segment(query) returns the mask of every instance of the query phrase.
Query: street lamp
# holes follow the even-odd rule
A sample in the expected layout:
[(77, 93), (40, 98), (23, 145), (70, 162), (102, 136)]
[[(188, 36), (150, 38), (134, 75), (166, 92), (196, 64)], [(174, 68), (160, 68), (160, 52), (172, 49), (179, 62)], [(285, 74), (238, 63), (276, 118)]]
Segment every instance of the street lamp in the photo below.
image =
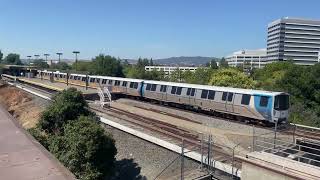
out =
[[(51, 55), (49, 54), (44, 54), (46, 60), (46, 64), (47, 62), (48, 64), (47, 57)], [(51, 66), (52, 64), (52, 59), (51, 61)]]
[(31, 59), (32, 56), (27, 56), (29, 63), (30, 65)]
[(34, 55), (36, 59), (37, 59), (41, 56), (37, 54), (35, 55)]
[(59, 56), (59, 61), (58, 61), (60, 64), (60, 56), (64, 54), (60, 52), (57, 52), (59, 53), (55, 53)]
[(78, 56), (77, 55), (81, 52), (77, 51), (73, 51), (73, 52), (75, 55), (75, 69), (77, 72), (77, 66)]

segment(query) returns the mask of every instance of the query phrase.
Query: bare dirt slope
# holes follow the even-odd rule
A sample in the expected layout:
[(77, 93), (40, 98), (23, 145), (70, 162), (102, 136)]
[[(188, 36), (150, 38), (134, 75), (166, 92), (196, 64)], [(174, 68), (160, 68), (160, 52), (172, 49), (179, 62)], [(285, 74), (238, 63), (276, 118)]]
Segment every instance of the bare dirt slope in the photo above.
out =
[(39, 101), (38, 99), (23, 91), (11, 86), (1, 84), (0, 87), (0, 102), (20, 123), (24, 128), (28, 129), (34, 127), (39, 120), (40, 114), (44, 109), (44, 106), (39, 106)]

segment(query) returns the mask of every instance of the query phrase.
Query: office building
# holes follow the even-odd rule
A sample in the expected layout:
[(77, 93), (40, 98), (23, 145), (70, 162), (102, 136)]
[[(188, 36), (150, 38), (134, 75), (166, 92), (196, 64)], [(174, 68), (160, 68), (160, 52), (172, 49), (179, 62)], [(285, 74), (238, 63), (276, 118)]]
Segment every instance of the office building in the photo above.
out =
[(285, 17), (272, 22), (268, 26), (267, 49), (267, 60), (268, 62), (293, 60), (294, 63), (302, 65), (312, 65), (320, 61), (319, 57), (320, 43), (320, 20), (311, 20), (295, 18), (291, 18)]
[(261, 68), (265, 66), (266, 62), (266, 49), (260, 49), (256, 50), (243, 50), (237, 51), (226, 57), (226, 61), (227, 61), (229, 66), (234, 67), (242, 67), (246, 66), (246, 68), (250, 67), (251, 69), (254, 68)]
[(159, 71), (163, 71), (165, 75), (172, 75), (170, 74), (178, 69), (183, 72), (188, 70), (192, 72), (193, 72), (198, 68), (196, 67), (183, 67), (167, 66), (145, 66), (145, 71), (152, 71), (154, 70)]

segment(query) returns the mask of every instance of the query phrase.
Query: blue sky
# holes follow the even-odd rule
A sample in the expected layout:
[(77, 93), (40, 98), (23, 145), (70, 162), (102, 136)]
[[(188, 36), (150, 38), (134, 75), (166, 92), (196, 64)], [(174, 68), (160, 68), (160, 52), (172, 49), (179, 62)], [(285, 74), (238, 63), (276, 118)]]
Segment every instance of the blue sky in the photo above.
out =
[(270, 0), (266, 1), (250, 0), (75, 0), (0, 0), (0, 48), (6, 54), (10, 52), (20, 53), (23, 59), (28, 55), (49, 53), (56, 59), (55, 52), (62, 51), (65, 58), (73, 58), (72, 50), (80, 51), (80, 59), (90, 59), (100, 53), (108, 54), (122, 58), (132, 58), (145, 57), (154, 59), (175, 56), (209, 56), (222, 57), (236, 50), (262, 48), (266, 47), (266, 26), (271, 21), (285, 16), (296, 17), (302, 17), (314, 19), (320, 19), (319, 9), (320, 5), (320, 0)]

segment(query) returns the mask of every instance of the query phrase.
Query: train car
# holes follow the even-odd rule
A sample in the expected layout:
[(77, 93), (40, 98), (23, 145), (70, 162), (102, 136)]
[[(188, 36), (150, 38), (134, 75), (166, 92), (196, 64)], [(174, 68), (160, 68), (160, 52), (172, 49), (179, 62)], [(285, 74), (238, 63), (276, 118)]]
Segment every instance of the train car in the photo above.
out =
[(193, 108), (232, 115), (239, 119), (248, 119), (248, 118), (272, 123), (279, 122), (287, 122), (289, 105), (289, 95), (282, 92), (273, 92), (257, 90), (252, 90), (236, 88), (221, 87), (201, 85), (156, 81), (144, 81), (144, 84), (142, 88), (143, 96), (145, 98), (156, 100), (164, 102), (180, 104), (193, 107)]
[(61, 73), (63, 72), (55, 71), (57, 72), (53, 72), (53, 80), (59, 82), (66, 83), (67, 75), (67, 73)]
[[(212, 86), (180, 83), (157, 81), (153, 81), (137, 79), (123, 78), (103, 76), (89, 76), (77, 74), (69, 74), (69, 83), (75, 85), (86, 86), (86, 81), (88, 81), (88, 86), (92, 88), (97, 88), (98, 86), (107, 87), (112, 92), (137, 97), (141, 97), (167, 103), (179, 104), (184, 106), (213, 112), (214, 113), (220, 113), (233, 116), (239, 119), (259, 120), (266, 123), (287, 122), (289, 114), (288, 112), (289, 106), (289, 97), (288, 93), (245, 89)], [(66, 74), (57, 72), (42, 71), (42, 77), (49, 80), (53, 73), (56, 81), (65, 82), (61, 79), (66, 78)]]

